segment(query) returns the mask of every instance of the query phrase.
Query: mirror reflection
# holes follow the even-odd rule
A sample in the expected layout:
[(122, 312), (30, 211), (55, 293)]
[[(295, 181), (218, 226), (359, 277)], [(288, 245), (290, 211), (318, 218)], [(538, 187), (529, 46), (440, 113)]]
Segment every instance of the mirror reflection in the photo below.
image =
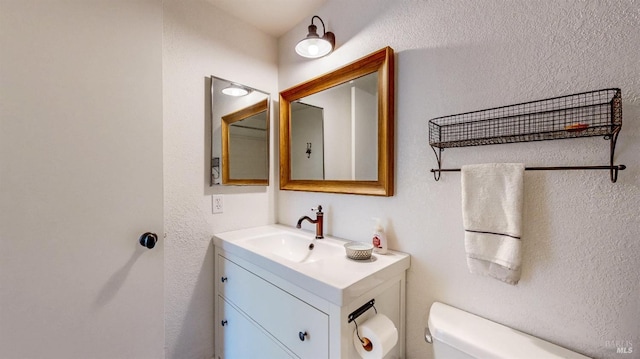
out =
[(238, 181), (251, 180), (253, 184), (268, 184), (268, 142), (267, 99), (222, 117), (222, 184), (246, 184)]
[(291, 114), (292, 118), (291, 127), (291, 164), (292, 162), (291, 175), (292, 179), (312, 179), (321, 180), (325, 178), (324, 167), (324, 108), (316, 106), (299, 101), (291, 104)]
[(290, 120), (291, 142), (290, 154), (291, 162), (291, 178), (295, 180), (344, 180), (375, 181), (378, 177), (377, 169), (378, 163), (378, 111), (377, 98), (378, 74), (374, 72), (334, 87), (302, 98), (291, 104), (291, 116)]
[(219, 184), (226, 185), (268, 185), (269, 173), (269, 94), (265, 92), (238, 83), (212, 76), (211, 81), (212, 144), (211, 185)]

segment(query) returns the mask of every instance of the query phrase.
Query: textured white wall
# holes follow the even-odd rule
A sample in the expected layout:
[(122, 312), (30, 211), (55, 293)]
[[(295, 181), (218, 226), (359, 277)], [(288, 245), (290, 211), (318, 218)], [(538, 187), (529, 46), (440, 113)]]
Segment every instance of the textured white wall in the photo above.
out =
[[(164, 101), (164, 169), (165, 191), (165, 293), (166, 358), (211, 358), (213, 354), (214, 325), (213, 320), (214, 299), (213, 252), (210, 242), (213, 233), (271, 223), (273, 219), (274, 186), (243, 189), (209, 187), (210, 129), (210, 117), (208, 113), (209, 90), (205, 78), (212, 75), (238, 82), (277, 95), (277, 41), (202, 1), (164, 1), (163, 81)], [(211, 195), (215, 191), (224, 194), (224, 213), (212, 215)], [(274, 172), (272, 164), (271, 177)]]
[[(340, 237), (366, 241), (371, 232), (371, 216), (387, 218), (390, 247), (412, 254), (407, 290), (408, 358), (425, 358), (432, 354), (422, 337), (430, 304), (436, 299), (586, 354), (601, 358), (631, 357), (616, 353), (616, 341), (631, 341), (635, 353), (640, 350), (640, 282), (640, 232), (638, 204), (640, 200), (640, 123), (640, 55), (640, 1), (443, 1), (331, 0), (317, 12), (337, 38), (337, 51), (325, 58), (310, 61), (296, 56), (293, 47), (306, 32), (307, 20), (279, 39), (279, 88), (286, 88), (336, 68), (387, 45), (395, 49), (397, 70), (396, 119), (396, 195), (390, 198), (278, 191), (277, 221), (291, 225), (312, 206), (321, 203), (326, 210), (326, 231)], [(516, 287), (467, 273), (461, 221), (460, 173), (445, 173), (437, 183), (429, 171), (436, 163), (428, 142), (427, 120), (435, 117), (607, 87), (622, 87), (624, 125), (619, 139), (615, 162), (628, 165), (615, 185), (609, 181), (607, 172), (526, 172), (522, 279)], [(445, 167), (488, 162), (522, 162), (534, 166), (608, 163), (608, 142), (597, 138), (452, 149), (444, 152)]]

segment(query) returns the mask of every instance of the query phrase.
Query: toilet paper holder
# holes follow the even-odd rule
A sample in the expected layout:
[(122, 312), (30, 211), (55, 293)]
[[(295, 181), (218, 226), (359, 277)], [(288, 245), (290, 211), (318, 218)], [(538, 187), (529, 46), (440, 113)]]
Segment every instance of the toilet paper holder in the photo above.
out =
[(377, 310), (374, 305), (375, 303), (375, 299), (371, 299), (371, 300), (360, 307), (348, 315), (348, 323), (350, 323), (356, 319), (361, 315), (371, 308), (373, 307), (377, 315)]
[(358, 326), (355, 320), (361, 315), (371, 308), (373, 308), (376, 314), (378, 313), (374, 305), (376, 300), (372, 299), (348, 315), (348, 323), (354, 322), (356, 329), (356, 334), (361, 343), (363, 347), (366, 351), (370, 351), (373, 349), (373, 345), (369, 339), (365, 337), (364, 339), (360, 337)]

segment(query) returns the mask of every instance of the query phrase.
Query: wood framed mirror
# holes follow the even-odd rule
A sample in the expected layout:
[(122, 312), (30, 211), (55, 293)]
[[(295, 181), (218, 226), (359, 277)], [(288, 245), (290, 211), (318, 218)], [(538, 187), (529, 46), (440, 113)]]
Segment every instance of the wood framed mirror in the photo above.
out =
[(259, 102), (222, 117), (222, 184), (239, 185), (268, 185), (268, 108), (268, 101), (265, 99)]
[(386, 196), (392, 196), (394, 191), (394, 52), (390, 47), (386, 47), (332, 72), (320, 76), (280, 92), (280, 189), (288, 190)]

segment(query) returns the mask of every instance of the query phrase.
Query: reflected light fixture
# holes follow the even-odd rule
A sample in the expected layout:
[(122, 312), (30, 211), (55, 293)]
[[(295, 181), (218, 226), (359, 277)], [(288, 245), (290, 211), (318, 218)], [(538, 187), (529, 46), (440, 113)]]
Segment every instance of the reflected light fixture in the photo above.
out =
[(226, 95), (237, 97), (244, 96), (250, 93), (250, 90), (242, 86), (232, 83), (229, 86), (221, 90), (222, 93)]
[[(308, 33), (306, 37), (298, 42), (295, 48), (296, 52), (301, 56), (309, 58), (318, 58), (327, 55), (333, 51), (335, 44), (335, 35), (331, 32), (326, 32), (324, 23), (320, 17), (316, 15), (314, 15), (308, 28)], [(323, 29), (323, 35), (321, 38), (317, 32), (317, 27), (313, 24), (313, 20), (317, 18), (321, 22)]]

